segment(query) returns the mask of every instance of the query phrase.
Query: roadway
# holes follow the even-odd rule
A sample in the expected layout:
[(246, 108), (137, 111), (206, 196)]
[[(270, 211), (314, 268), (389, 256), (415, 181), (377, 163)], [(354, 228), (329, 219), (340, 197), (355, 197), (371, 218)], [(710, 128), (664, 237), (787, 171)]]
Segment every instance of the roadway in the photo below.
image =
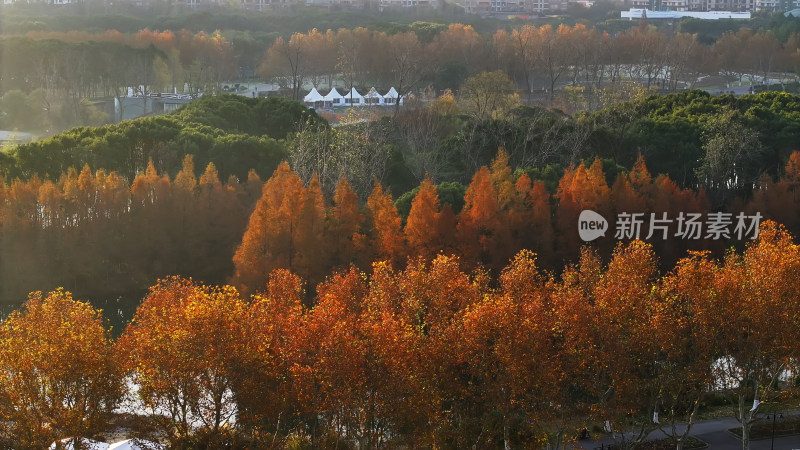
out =
[[(727, 430), (740, 427), (739, 422), (734, 418), (723, 418), (696, 422), (692, 427), (690, 434), (708, 444), (708, 450), (742, 450), (742, 441)], [(770, 438), (755, 440), (751, 440), (750, 450), (800, 450), (800, 434), (791, 436), (775, 437), (774, 441)], [(612, 445), (614, 441), (610, 437), (596, 440), (582, 440), (575, 448), (580, 448), (588, 450), (599, 449)], [(662, 439), (668, 437), (662, 430), (655, 430), (647, 439)]]

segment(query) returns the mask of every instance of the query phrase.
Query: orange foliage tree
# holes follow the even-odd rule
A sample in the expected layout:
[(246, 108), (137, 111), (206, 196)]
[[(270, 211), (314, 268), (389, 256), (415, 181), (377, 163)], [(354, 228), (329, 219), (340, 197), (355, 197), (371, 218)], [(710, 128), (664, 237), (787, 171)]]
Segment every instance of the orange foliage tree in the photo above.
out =
[(420, 185), (420, 190), (414, 198), (404, 231), (405, 236), (410, 256), (420, 256), (426, 260), (432, 259), (442, 247), (442, 240), (439, 234), (440, 218), (441, 214), (438, 196), (436, 192), (436, 188), (429, 179), (425, 179)]
[[(719, 276), (720, 266), (709, 258), (708, 251), (692, 254), (678, 262), (672, 272), (661, 279), (658, 296), (651, 319), (653, 334), (659, 343), (658, 358), (662, 363), (658, 372), (659, 393), (658, 408), (663, 413), (661, 420), (670, 425), (666, 432), (676, 441), (678, 450), (682, 448), (693, 425), (703, 399), (715, 379), (712, 370), (716, 356), (714, 318), (720, 312), (714, 309), (715, 278)], [(676, 427), (677, 423), (687, 424), (684, 428)]]
[[(632, 440), (641, 441), (657, 426), (648, 416), (654, 410), (659, 390), (656, 374), (659, 363), (657, 356), (658, 343), (652, 339), (650, 316), (656, 300), (653, 287), (657, 280), (657, 265), (653, 247), (640, 241), (633, 241), (626, 245), (619, 244), (607, 268), (594, 286), (592, 294), (594, 302), (590, 311), (591, 320), (590, 339), (595, 347), (596, 371), (593, 380), (602, 413), (610, 420), (615, 431), (635, 431)], [(626, 439), (626, 434), (618, 434), (622, 439)]]
[(238, 408), (237, 421), (246, 427), (265, 433), (277, 433), (298, 424), (298, 404), (304, 405), (306, 393), (295, 381), (300, 354), (299, 342), (305, 310), (302, 303), (304, 296), (303, 280), (283, 268), (271, 272), (265, 291), (253, 296), (249, 305), (246, 317), (242, 324), (244, 353), (238, 376), (234, 380), (234, 392)]
[(284, 161), (276, 170), (273, 175), (264, 185), (262, 194), (251, 216), (240, 245), (234, 257), (235, 272), (234, 281), (246, 292), (255, 292), (265, 285), (269, 273), (276, 268), (285, 268), (296, 272), (305, 278), (311, 275), (320, 276), (319, 267), (326, 263), (324, 253), (320, 252), (321, 248), (325, 213), (324, 199), (315, 176), (307, 189), (299, 178)]
[(367, 200), (367, 216), (369, 220), (368, 230), (371, 231), (369, 239), (371, 250), (377, 260), (388, 260), (399, 266), (405, 254), (401, 219), (389, 193), (383, 191), (382, 185), (376, 181), (372, 192)]
[(138, 398), (153, 422), (173, 445), (218, 445), (237, 410), (232, 388), (239, 376), (244, 350), (243, 325), (246, 319), (246, 306), (233, 287), (212, 288), (195, 284), (189, 280), (174, 277), (161, 281), (153, 287), (138, 309), (133, 321), (126, 329), (117, 344), (120, 362), (137, 387)]
[(763, 405), (775, 400), (783, 391), (781, 380), (785, 370), (797, 371), (798, 344), (792, 337), (798, 334), (798, 315), (800, 294), (796, 280), (800, 270), (800, 248), (792, 242), (792, 237), (780, 226), (770, 221), (762, 224), (757, 241), (749, 246), (742, 255), (729, 254), (714, 281), (715, 295), (711, 297), (708, 306), (714, 313), (708, 316), (709, 325), (715, 330), (713, 344), (719, 356), (713, 367), (715, 378), (718, 382), (732, 387), (738, 398), (737, 418), (742, 424), (743, 450), (748, 448), (750, 426), (757, 420)]
[(0, 412), (3, 422), (0, 432), (0, 440), (7, 438), (13, 448), (46, 448), (53, 440), (74, 437), (90, 437), (100, 431), (123, 395), (122, 375), (114, 361), (111, 341), (99, 312), (86, 303), (73, 300), (70, 293), (59, 289), (44, 295), (40, 292), (32, 293), (22, 312), (13, 312), (0, 325), (0, 402)]
[(611, 208), (610, 197), (610, 190), (605, 179), (602, 162), (596, 158), (588, 169), (584, 164), (580, 164), (576, 167), (567, 168), (563, 176), (559, 181), (557, 195), (558, 202), (555, 215), (555, 226), (558, 233), (557, 238), (557, 255), (560, 260), (567, 261), (577, 256), (579, 244), (576, 225), (580, 212), (587, 209), (595, 211), (604, 217), (610, 217)]

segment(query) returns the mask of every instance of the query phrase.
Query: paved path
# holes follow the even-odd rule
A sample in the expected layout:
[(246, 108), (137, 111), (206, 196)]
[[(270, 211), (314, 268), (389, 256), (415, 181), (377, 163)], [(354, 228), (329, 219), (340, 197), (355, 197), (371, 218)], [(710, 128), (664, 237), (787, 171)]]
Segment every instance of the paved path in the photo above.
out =
[[(707, 443), (709, 450), (740, 450), (742, 446), (741, 441), (726, 430), (741, 426), (735, 418), (724, 418), (697, 422), (693, 426), (689, 434)], [(774, 444), (770, 438), (751, 441), (750, 450), (800, 450), (800, 435), (792, 435), (794, 436), (775, 437)], [(581, 448), (589, 450), (598, 449), (613, 444), (613, 440), (609, 438), (592, 441), (585, 440), (580, 442), (577, 448)], [(650, 435), (649, 439), (658, 439), (667, 437), (662, 431), (657, 430)]]

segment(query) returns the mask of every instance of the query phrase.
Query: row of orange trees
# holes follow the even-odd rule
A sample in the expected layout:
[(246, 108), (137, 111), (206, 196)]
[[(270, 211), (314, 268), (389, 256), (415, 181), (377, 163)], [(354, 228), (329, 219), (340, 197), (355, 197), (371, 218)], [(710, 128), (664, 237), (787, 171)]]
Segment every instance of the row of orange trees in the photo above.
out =
[[(666, 240), (659, 233), (650, 240), (664, 268), (668, 269), (689, 250), (708, 250), (721, 257), (726, 246), (742, 243), (736, 239), (687, 239), (678, 237), (678, 216), (692, 213), (706, 216), (713, 211), (704, 190), (681, 189), (667, 176), (652, 176), (641, 158), (630, 171), (610, 180), (599, 160), (571, 167), (543, 181), (512, 171), (502, 150), (491, 167), (478, 170), (469, 186), (423, 182), (411, 201), (406, 194), (398, 202), (378, 183), (364, 203), (343, 178), (329, 199), (314, 177), (307, 185), (284, 163), (265, 184), (253, 172), (243, 183), (231, 177), (223, 183), (213, 164), (197, 175), (190, 156), (173, 179), (157, 172), (152, 164), (129, 182), (113, 171), (71, 170), (57, 180), (29, 179), (0, 184), (0, 304), (21, 304), (28, 292), (62, 287), (97, 304), (107, 299), (123, 299), (110, 308), (134, 308), (150, 285), (166, 274), (177, 274), (215, 284), (230, 282), (246, 293), (259, 291), (272, 269), (287, 268), (315, 286), (335, 270), (347, 269), (352, 264), (366, 272), (374, 261), (389, 260), (398, 269), (410, 258), (432, 259), (438, 253), (461, 255), (461, 268), (467, 272), (482, 266), (497, 275), (512, 257), (523, 248), (537, 252), (540, 267), (558, 272), (565, 263), (579, 258), (578, 215), (587, 208), (599, 213), (610, 221), (606, 236), (592, 243), (606, 260), (615, 246), (615, 217), (623, 212), (670, 217)], [(728, 207), (731, 214), (761, 215), (784, 224), (794, 235), (800, 231), (800, 156), (800, 152), (791, 157), (780, 179), (762, 178), (750, 199), (734, 199)], [(648, 235), (647, 222), (642, 228), (641, 238)]]
[(119, 339), (111, 339), (100, 312), (62, 290), (33, 294), (24, 307), (0, 324), (0, 433), (17, 448), (42, 448), (53, 439), (98, 432), (126, 393), (134, 397), (153, 425), (176, 448), (219, 448), (225, 442), (247, 448), (272, 448), (304, 440), (319, 448), (352, 445), (370, 449), (389, 444), (454, 448), (509, 446), (541, 447), (563, 445), (593, 421), (608, 421), (615, 431), (637, 431), (640, 438), (655, 427), (652, 414), (659, 413), (661, 423), (693, 420), (707, 393), (725, 387), (737, 399), (747, 448), (749, 427), (765, 406), (796, 384), (781, 375), (797, 368), (800, 326), (800, 249), (780, 225), (763, 223), (758, 240), (741, 253), (730, 253), (721, 262), (704, 253), (691, 253), (664, 276), (659, 275), (653, 248), (640, 240), (618, 245), (607, 265), (588, 247), (577, 264), (565, 267), (560, 278), (541, 270), (529, 250), (518, 253), (495, 280), (485, 271), (463, 272), (457, 257), (413, 258), (402, 271), (385, 262), (374, 263), (369, 274), (353, 268), (333, 274), (317, 287), (314, 307), (304, 307), (303, 279), (280, 268), (248, 298), (231, 286), (213, 287), (175, 276), (153, 286)]
[(92, 171), (87, 164), (81, 171), (71, 169), (55, 181), (34, 176), (27, 180), (15, 179), (6, 185), (0, 177), (0, 305), (21, 304), (28, 292), (62, 287), (96, 305), (104, 299), (117, 299), (117, 309), (137, 305), (149, 286), (165, 274), (181, 274), (213, 283), (224, 283), (233, 269), (232, 257), (247, 224), (248, 217), (261, 193), (263, 183), (252, 170), (248, 179), (240, 182), (233, 176), (221, 182), (215, 165), (210, 164), (196, 177), (192, 157), (184, 159), (183, 169), (173, 178), (157, 172), (152, 163), (130, 181), (116, 172)]
[[(422, 181), (406, 215), (399, 214), (399, 206), (378, 182), (362, 208), (346, 179), (341, 179), (331, 202), (326, 199), (315, 175), (306, 186), (287, 164), (280, 165), (265, 185), (233, 260), (235, 265), (234, 284), (245, 292), (253, 292), (265, 283), (267, 275), (276, 268), (287, 268), (315, 285), (335, 269), (347, 268), (350, 263), (366, 271), (374, 260), (388, 260), (398, 268), (409, 258), (433, 259), (439, 253), (461, 255), (461, 268), (468, 271), (481, 267), (497, 274), (518, 251), (527, 249), (538, 253), (541, 267), (559, 272), (565, 261), (578, 260), (582, 242), (578, 234), (578, 218), (583, 210), (593, 210), (610, 221), (605, 236), (592, 244), (604, 258), (610, 256), (617, 238), (630, 239), (630, 235), (617, 235), (617, 218), (630, 213), (640, 214), (644, 221), (639, 238), (649, 239), (665, 268), (670, 268), (690, 250), (709, 250), (716, 256), (722, 256), (727, 245), (740, 245), (755, 233), (744, 236), (732, 233), (737, 223), (730, 223), (729, 234), (710, 237), (706, 230), (687, 238), (678, 219), (692, 214), (706, 218), (716, 213), (704, 190), (681, 189), (667, 175), (651, 176), (641, 156), (628, 173), (622, 173), (610, 184), (600, 159), (565, 169), (552, 195), (542, 180), (533, 181), (524, 173), (512, 174), (506, 153), (501, 149), (491, 166), (479, 169), (461, 197), (444, 183), (437, 187), (428, 180)], [(800, 151), (789, 159), (783, 176), (777, 182), (764, 175), (751, 198), (730, 201), (727, 212), (733, 222), (738, 215), (777, 219), (793, 232), (799, 227)], [(653, 217), (667, 219), (663, 232), (651, 234), (648, 228)]]

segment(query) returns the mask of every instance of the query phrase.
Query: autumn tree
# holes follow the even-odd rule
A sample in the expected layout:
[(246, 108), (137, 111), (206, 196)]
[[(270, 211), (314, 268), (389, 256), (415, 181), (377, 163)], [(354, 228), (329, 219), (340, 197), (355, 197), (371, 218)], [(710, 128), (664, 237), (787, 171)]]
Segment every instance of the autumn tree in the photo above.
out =
[[(504, 253), (498, 248), (508, 245), (507, 229), (501, 225), (502, 219), (497, 190), (492, 180), (489, 170), (484, 166), (475, 175), (465, 195), (465, 204), (459, 216), (458, 227), (459, 240), (461, 249), (460, 254), (469, 260), (474, 260), (479, 263), (498, 267), (498, 257)], [(499, 265), (503, 265), (506, 261), (502, 261)]]
[(760, 178), (752, 197), (745, 209), (750, 214), (760, 213), (763, 217), (768, 217), (783, 225), (791, 232), (796, 235), (800, 230), (800, 217), (796, 206), (800, 198), (800, 152), (793, 152), (786, 163), (783, 175), (778, 180), (774, 180), (770, 176), (764, 175)]
[(220, 445), (238, 409), (232, 391), (243, 357), (244, 336), (242, 332), (246, 317), (246, 308), (235, 289), (229, 286), (217, 288), (206, 287), (178, 277), (162, 280), (151, 289), (117, 344), (120, 362), (138, 388), (138, 399), (149, 414), (152, 421), (174, 446)]
[(458, 23), (452, 23), (444, 30), (435, 35), (431, 41), (425, 48), (427, 58), (425, 62), (438, 74), (438, 79), (442, 88), (452, 88), (461, 84), (463, 80), (476, 72), (475, 68), (484, 67), (483, 63), (486, 56), (485, 46), (482, 38), (472, 26)]
[(500, 71), (483, 72), (466, 79), (459, 89), (458, 96), (460, 108), (475, 118), (481, 120), (492, 118), (501, 117), (507, 112), (519, 105), (519, 100), (513, 83), (506, 74)]
[(568, 52), (568, 44), (567, 40), (570, 30), (569, 26), (562, 24), (556, 29), (549, 25), (545, 25), (539, 28), (538, 32), (539, 36), (540, 49), (537, 54), (538, 64), (545, 72), (548, 78), (549, 84), (548, 92), (550, 105), (552, 105), (555, 93), (556, 84), (561, 77), (567, 70), (569, 63), (566, 59), (572, 52)]
[(258, 72), (265, 76), (282, 75), (289, 79), (292, 99), (296, 100), (300, 100), (300, 90), (302, 86), (302, 81), (306, 73), (308, 65), (308, 58), (307, 41), (304, 35), (300, 33), (295, 33), (287, 40), (280, 35), (268, 50), (264, 62)]
[(371, 249), (377, 260), (387, 260), (399, 265), (405, 254), (404, 238), (401, 219), (392, 201), (391, 194), (384, 191), (382, 185), (376, 181), (372, 192), (367, 200), (367, 217), (369, 224), (367, 229), (371, 231), (369, 237)]
[[(472, 434), (475, 415), (481, 415), (469, 398), (469, 384), (460, 362), (463, 355), (455, 351), (459, 318), (462, 311), (477, 303), (488, 290), (486, 277), (471, 277), (461, 270), (459, 258), (440, 255), (431, 261), (425, 261), (421, 258), (411, 261), (406, 269), (394, 276), (394, 284), (375, 284), (374, 302), (389, 300), (388, 307), (397, 314), (396, 319), (407, 330), (404, 338), (419, 346), (417, 361), (410, 364), (410, 374), (419, 378), (414, 381), (427, 390), (415, 394), (423, 396), (412, 399), (429, 415), (429, 425), (438, 428), (439, 439), (469, 440), (467, 432)], [(460, 430), (466, 433), (459, 437)]]
[(660, 362), (657, 357), (657, 344), (648, 334), (651, 325), (649, 317), (656, 301), (654, 285), (657, 279), (657, 263), (652, 247), (640, 241), (633, 241), (627, 245), (618, 244), (611, 261), (594, 288), (593, 296), (594, 302), (591, 313), (593, 342), (597, 349), (598, 367), (595, 380), (600, 407), (613, 429), (620, 432), (614, 435), (626, 445), (632, 445), (645, 439), (656, 426), (652, 419), (659, 391), (656, 373)]
[(783, 378), (786, 370), (794, 371), (797, 360), (797, 344), (789, 337), (797, 333), (797, 322), (793, 319), (797, 314), (797, 284), (792, 281), (800, 269), (800, 254), (790, 235), (781, 227), (773, 222), (766, 222), (761, 227), (757, 241), (749, 246), (742, 255), (729, 254), (714, 281), (715, 294), (708, 305), (715, 313), (707, 320), (715, 330), (713, 344), (720, 356), (713, 366), (715, 379), (731, 387), (737, 398), (736, 418), (742, 424), (742, 449), (749, 449), (751, 427), (766, 406), (775, 401), (789, 386)]
[(420, 186), (420, 190), (414, 198), (404, 231), (410, 255), (421, 257), (426, 260), (431, 260), (441, 247), (440, 237), (438, 233), (439, 227), (440, 211), (439, 200), (436, 192), (436, 188), (429, 179), (425, 179)]
[(776, 60), (781, 50), (781, 43), (775, 36), (772, 30), (766, 30), (750, 35), (741, 51), (741, 56), (747, 65), (748, 71), (755, 78), (760, 77), (763, 84), (770, 85), (769, 74), (773, 69), (776, 64)]
[[(569, 413), (569, 406), (561, 404), (559, 347), (552, 335), (555, 324), (545, 278), (535, 266), (535, 255), (529, 252), (521, 252), (501, 275), (501, 289), (499, 293), (484, 295), (480, 301), (457, 314), (458, 322), (453, 328), (453, 352), (461, 365), (461, 379), (482, 389), (457, 391), (462, 397), (458, 401), (473, 405), (480, 421), (483, 435), (476, 438), (478, 442), (503, 444), (503, 448), (542, 442), (558, 446), (571, 439), (571, 430), (563, 422)], [(540, 400), (545, 397), (551, 400), (548, 404)]]
[(512, 30), (510, 44), (521, 73), (524, 80), (529, 100), (534, 88), (534, 72), (537, 68), (539, 61), (538, 53), (541, 49), (541, 37), (534, 25), (525, 25), (517, 29)]
[(528, 249), (538, 253), (540, 260), (539, 264), (548, 267), (554, 267), (553, 255), (554, 247), (554, 235), (551, 196), (543, 182), (539, 181), (532, 183), (527, 175), (523, 174), (516, 181), (514, 185), (515, 191), (514, 201), (508, 213), (508, 226), (514, 250)]
[[(235, 178), (224, 184), (220, 181), (218, 172), (214, 163), (209, 163), (200, 177), (194, 190), (193, 216), (189, 218), (197, 241), (189, 246), (187, 253), (191, 255), (192, 267), (189, 272), (192, 276), (210, 283), (221, 283), (225, 281), (224, 277), (233, 272), (232, 260), (220, 257), (225, 254), (233, 255), (240, 241), (240, 237), (245, 229), (248, 209), (248, 202), (241, 201), (238, 197), (241, 186)], [(196, 242), (205, 242), (207, 245), (197, 245)]]
[[(332, 267), (331, 254), (325, 251), (324, 239), (327, 231), (326, 216), (326, 202), (318, 178), (313, 176), (305, 190), (301, 207), (296, 224), (297, 226), (292, 225), (294, 255), (290, 257), (288, 268), (300, 274), (311, 284), (315, 285), (323, 280), (328, 274), (329, 268)], [(340, 204), (348, 202), (343, 197), (348, 196), (342, 192), (339, 198)], [(350, 235), (350, 239), (359, 241), (359, 237)], [(351, 196), (349, 196), (351, 209), (354, 202)], [(345, 214), (339, 217), (344, 219)]]
[(666, 85), (671, 91), (676, 91), (680, 85), (687, 86), (692, 89), (698, 77), (705, 68), (701, 62), (705, 59), (710, 59), (708, 54), (708, 48), (703, 45), (698, 41), (697, 36), (686, 33), (678, 33), (669, 39), (666, 49), (667, 54), (666, 59), (667, 63), (668, 77), (665, 81)]
[(357, 196), (350, 186), (346, 179), (342, 178), (337, 185), (334, 198), (334, 205), (327, 220), (326, 229), (326, 240), (331, 247), (329, 251), (332, 259), (332, 267), (345, 267), (350, 264), (362, 260), (362, 254), (365, 250), (366, 238), (361, 227), (365, 219), (360, 210)]
[[(720, 267), (705, 253), (692, 253), (677, 263), (672, 272), (661, 279), (659, 290), (651, 317), (652, 328), (658, 343), (658, 359), (661, 363), (657, 372), (660, 388), (656, 412), (661, 411), (660, 421), (662, 430), (674, 440), (678, 450), (682, 449), (696, 419), (703, 400), (714, 380), (713, 368), (716, 354), (714, 321), (713, 316), (719, 313), (713, 307), (715, 292), (715, 280), (719, 275)], [(686, 424), (682, 428), (677, 424)]]
[[(241, 244), (234, 256), (237, 283), (246, 288), (248, 292), (256, 292), (264, 286), (269, 273), (276, 268), (286, 268), (291, 270), (299, 264), (298, 258), (302, 245), (303, 231), (318, 230), (324, 217), (319, 217), (320, 212), (314, 210), (316, 199), (307, 200), (306, 190), (301, 180), (289, 167), (288, 163), (282, 163), (273, 175), (264, 185), (262, 194), (251, 216)], [(317, 219), (316, 223), (301, 224), (301, 219), (306, 212)], [(311, 258), (311, 254), (304, 257)]]
[(306, 311), (302, 303), (305, 297), (304, 280), (284, 269), (278, 269), (269, 274), (269, 279), (263, 291), (253, 296), (247, 309), (247, 315), (242, 324), (244, 350), (242, 363), (233, 384), (233, 391), (238, 409), (236, 420), (248, 429), (263, 433), (272, 433), (273, 438), (297, 425), (300, 419), (297, 414), (313, 393), (304, 390), (304, 385), (296, 380), (302, 379), (296, 365), (301, 355), (298, 340), (302, 331), (303, 316)]
[[(560, 446), (574, 439), (575, 431), (583, 425), (581, 399), (576, 398), (575, 384), (564, 377), (570, 367), (568, 361), (573, 350), (567, 344), (563, 327), (565, 323), (559, 313), (559, 304), (554, 293), (556, 285), (553, 279), (540, 269), (536, 254), (528, 250), (521, 250), (509, 263), (498, 278), (503, 301), (508, 302), (512, 308), (512, 316), (518, 327), (507, 330), (502, 337), (506, 348), (499, 347), (504, 366), (511, 376), (509, 392), (517, 399), (510, 404), (523, 419), (516, 421), (520, 436), (534, 442), (545, 442), (549, 445)], [(581, 314), (579, 309), (572, 314)], [(544, 402), (544, 397), (553, 400)], [(513, 355), (527, 355), (522, 358)]]
[(298, 358), (292, 368), (306, 414), (321, 414), (323, 425), (333, 433), (343, 433), (346, 438), (355, 439), (369, 447), (377, 447), (381, 435), (388, 431), (387, 424), (381, 419), (384, 414), (381, 396), (375, 385), (378, 374), (373, 373), (374, 363), (369, 356), (360, 328), (360, 304), (365, 292), (362, 276), (354, 268), (347, 272), (337, 275), (318, 287), (319, 294), (316, 305), (305, 317), (297, 339)]
[(597, 158), (588, 168), (583, 164), (565, 169), (564, 174), (559, 181), (557, 195), (558, 202), (555, 213), (555, 228), (557, 232), (557, 248), (561, 251), (557, 252), (564, 258), (574, 258), (578, 252), (577, 222), (580, 212), (584, 210), (592, 210), (605, 217), (610, 217), (610, 190), (606, 182), (602, 162)]
[(395, 104), (395, 116), (397, 116), (399, 110), (400, 102), (423, 78), (428, 73), (422, 59), (423, 58), (422, 45), (414, 32), (409, 31), (393, 34), (387, 38), (388, 48), (393, 77), (392, 84), (397, 89), (399, 96)]
[(114, 359), (109, 335), (100, 312), (86, 303), (74, 300), (69, 292), (58, 290), (46, 294), (32, 293), (24, 306), (24, 310), (12, 312), (0, 327), (0, 372), (3, 382), (0, 386), (0, 411), (8, 434), (1, 437), (13, 443), (14, 448), (45, 448), (54, 440), (72, 437), (89, 437), (100, 431), (121, 399), (123, 391), (122, 376)]
[(312, 83), (317, 88), (324, 79), (329, 87), (333, 86), (332, 78), (336, 71), (336, 53), (335, 32), (329, 29), (324, 34), (315, 28), (308, 32), (306, 39), (308, 58), (308, 74)]
[(354, 123), (327, 130), (309, 123), (292, 139), (288, 150), (289, 161), (293, 169), (305, 183), (310, 181), (311, 177), (316, 174), (323, 190), (329, 198), (333, 196), (337, 184), (342, 177), (346, 178), (351, 187), (362, 201), (369, 195), (374, 179), (383, 180), (388, 171), (392, 149), (389, 142), (390, 130), (385, 122), (361, 123)]

